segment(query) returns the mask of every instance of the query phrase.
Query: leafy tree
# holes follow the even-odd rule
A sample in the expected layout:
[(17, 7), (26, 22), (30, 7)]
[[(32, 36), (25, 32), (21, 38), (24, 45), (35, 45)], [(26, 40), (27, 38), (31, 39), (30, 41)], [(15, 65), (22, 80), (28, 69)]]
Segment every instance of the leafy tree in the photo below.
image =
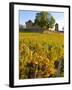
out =
[(55, 23), (55, 20), (52, 15), (48, 21), (47, 28), (53, 28), (53, 27)]
[(36, 16), (34, 24), (38, 25), (39, 26), (43, 29), (53, 28), (52, 27), (54, 26), (55, 22), (55, 20), (53, 16), (48, 12), (43, 11), (41, 12), (36, 14)]

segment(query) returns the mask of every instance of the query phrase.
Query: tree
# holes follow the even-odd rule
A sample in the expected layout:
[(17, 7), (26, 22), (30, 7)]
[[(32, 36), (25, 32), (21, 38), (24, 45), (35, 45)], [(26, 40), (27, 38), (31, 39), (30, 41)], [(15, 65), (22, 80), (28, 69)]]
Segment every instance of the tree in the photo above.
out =
[(53, 27), (55, 23), (55, 20), (52, 15), (48, 12), (43, 11), (41, 12), (36, 14), (36, 16), (34, 24), (38, 25), (39, 26), (43, 29), (48, 29)]
[(53, 16), (51, 16), (50, 20), (48, 20), (47, 28), (53, 28), (55, 23), (55, 18), (54, 20)]

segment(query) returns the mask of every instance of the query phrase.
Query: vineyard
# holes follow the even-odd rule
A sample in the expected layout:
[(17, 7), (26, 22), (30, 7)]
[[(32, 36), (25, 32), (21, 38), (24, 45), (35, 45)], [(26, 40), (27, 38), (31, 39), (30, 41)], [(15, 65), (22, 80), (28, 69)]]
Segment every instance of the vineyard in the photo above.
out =
[(19, 32), (19, 79), (24, 79), (39, 78), (47, 78), (62, 77), (64, 76), (64, 34), (59, 33), (55, 32), (47, 33), (31, 33)]

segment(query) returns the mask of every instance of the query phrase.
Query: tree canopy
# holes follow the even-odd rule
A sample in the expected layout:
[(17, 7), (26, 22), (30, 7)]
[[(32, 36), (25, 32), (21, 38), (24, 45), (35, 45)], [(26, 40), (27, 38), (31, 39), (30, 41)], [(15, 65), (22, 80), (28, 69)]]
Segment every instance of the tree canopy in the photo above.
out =
[(37, 12), (36, 17), (34, 23), (35, 24), (39, 26), (43, 29), (48, 29), (53, 27), (55, 23), (55, 20), (53, 16), (48, 12), (43, 11), (38, 13)]

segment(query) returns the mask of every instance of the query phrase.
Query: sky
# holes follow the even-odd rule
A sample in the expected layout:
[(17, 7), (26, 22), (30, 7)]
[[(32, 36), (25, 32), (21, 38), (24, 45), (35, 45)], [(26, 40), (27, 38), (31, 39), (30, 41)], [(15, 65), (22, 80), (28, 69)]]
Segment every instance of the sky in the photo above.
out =
[[(24, 11), (20, 10), (19, 13), (19, 24), (24, 25), (25, 25), (25, 22), (29, 21), (27, 20), (32, 20), (33, 23), (36, 15), (37, 12), (38, 14), (38, 11), (26, 11), (22, 10)], [(51, 14), (55, 19), (56, 23), (60, 24), (59, 25), (59, 30), (63, 30), (62, 29), (64, 25), (64, 13), (62, 12), (50, 12)]]

